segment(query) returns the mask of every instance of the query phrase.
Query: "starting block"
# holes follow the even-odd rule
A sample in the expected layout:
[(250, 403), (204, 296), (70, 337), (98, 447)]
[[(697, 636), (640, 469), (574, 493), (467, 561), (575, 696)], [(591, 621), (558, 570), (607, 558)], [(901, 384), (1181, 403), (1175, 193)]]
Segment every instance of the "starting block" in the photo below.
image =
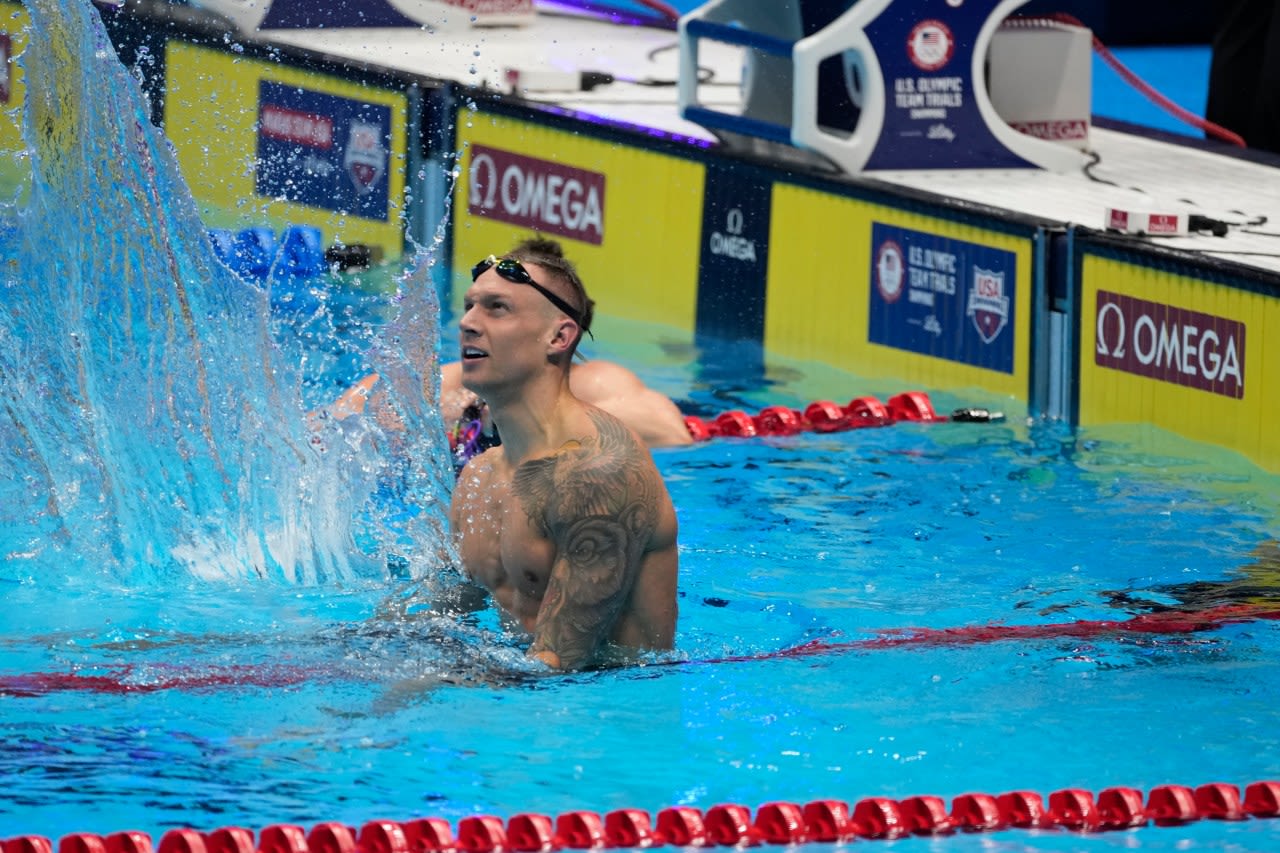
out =
[[(679, 104), (683, 117), (707, 127), (730, 146), (763, 140), (816, 153), (843, 171), (998, 168), (1037, 168), (1067, 172), (1083, 167), (1088, 147), (1091, 33), (1085, 28), (1044, 20), (1005, 19), (1029, 0), (795, 0), (767, 4), (754, 0), (713, 0), (680, 18)], [(703, 39), (738, 46), (745, 52), (741, 114), (712, 110), (698, 101), (698, 45)]]

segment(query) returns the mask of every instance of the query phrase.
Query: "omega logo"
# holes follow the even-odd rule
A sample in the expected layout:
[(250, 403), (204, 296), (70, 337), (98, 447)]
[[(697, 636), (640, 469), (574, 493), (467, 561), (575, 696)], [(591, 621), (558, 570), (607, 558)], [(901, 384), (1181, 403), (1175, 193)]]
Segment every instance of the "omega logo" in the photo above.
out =
[(735, 207), (728, 211), (725, 220), (725, 235), (715, 230), (711, 234), (709, 240), (712, 254), (731, 258), (741, 261), (757, 262), (755, 241), (742, 236), (745, 218), (741, 208)]
[(1099, 290), (1096, 314), (1095, 364), (1237, 398), (1244, 395), (1244, 363), (1245, 325), (1239, 322)]

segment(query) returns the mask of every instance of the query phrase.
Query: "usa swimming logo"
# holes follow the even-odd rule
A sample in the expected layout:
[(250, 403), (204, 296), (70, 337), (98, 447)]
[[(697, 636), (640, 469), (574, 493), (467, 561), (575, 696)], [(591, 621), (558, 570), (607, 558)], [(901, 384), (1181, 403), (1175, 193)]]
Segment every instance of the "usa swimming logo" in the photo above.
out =
[(998, 272), (974, 266), (972, 282), (968, 295), (966, 312), (984, 343), (990, 344), (996, 339), (1007, 324), (1009, 317), (1009, 299), (1005, 293), (1005, 272)]
[(255, 190), (258, 195), (385, 222), (390, 220), (390, 174), (395, 165), (391, 153), (392, 114), (389, 106), (363, 102), (320, 91), (264, 80), (259, 85)]
[(344, 156), (344, 167), (358, 194), (364, 195), (372, 192), (385, 170), (387, 159), (387, 152), (382, 143), (382, 128), (375, 124), (357, 121), (352, 121)]

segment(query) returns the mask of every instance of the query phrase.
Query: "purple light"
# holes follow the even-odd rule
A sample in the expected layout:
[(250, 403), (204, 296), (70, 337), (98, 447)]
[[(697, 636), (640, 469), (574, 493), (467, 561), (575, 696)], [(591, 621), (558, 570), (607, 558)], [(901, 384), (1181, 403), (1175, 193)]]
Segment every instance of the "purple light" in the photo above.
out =
[(683, 135), (653, 127), (606, 117), (570, 108), (546, 104), (537, 104), (541, 111), (570, 118), (590, 124), (644, 134), (651, 137), (690, 145), (703, 149), (709, 149), (717, 144), (714, 141)]

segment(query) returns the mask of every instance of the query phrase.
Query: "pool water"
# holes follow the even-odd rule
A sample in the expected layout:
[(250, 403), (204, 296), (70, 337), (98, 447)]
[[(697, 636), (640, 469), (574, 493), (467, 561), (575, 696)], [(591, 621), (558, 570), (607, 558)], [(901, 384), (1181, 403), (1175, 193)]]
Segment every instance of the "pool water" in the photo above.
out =
[[(1269, 527), (1275, 484), (1239, 466), (1230, 477), (1208, 473), (1188, 456), (1154, 456), (1115, 437), (1093, 439), (1013, 426), (934, 424), (762, 441), (721, 441), (657, 454), (682, 524), (680, 629), (674, 663), (551, 678), (533, 676), (495, 621), (464, 626), (392, 611), (405, 585), (385, 581), (315, 584), (185, 582), (133, 588), (88, 584), (49, 595), (37, 579), (5, 590), (3, 672), (103, 675), (136, 691), (65, 689), (65, 683), (3, 697), (2, 775), (11, 781), (0, 818), (5, 833), (233, 825), (493, 814), (765, 801), (1059, 789), (1255, 780), (1277, 776), (1277, 626), (1251, 621), (1193, 635), (1003, 641), (839, 650), (804, 658), (715, 662), (721, 658), (773, 652), (811, 640), (867, 640), (890, 628), (1059, 623), (1127, 615), (1106, 602), (1112, 590), (1169, 602), (1170, 584), (1231, 579)], [(1126, 833), (1144, 846), (1208, 837), (1259, 850), (1277, 839), (1274, 821)]]
[[(655, 452), (682, 525), (678, 649), (631, 668), (551, 677), (534, 670), (491, 611), (463, 621), (434, 616), (422, 605), (450, 552), (437, 516), (447, 497), (439, 419), (416, 411), (404, 389), (432, 370), (438, 332), (448, 358), (451, 323), (423, 322), (413, 275), (333, 277), (317, 284), (326, 309), (306, 318), (270, 316), (262, 294), (211, 265), (187, 272), (206, 241), (197, 220), (154, 213), (184, 206), (174, 175), (130, 201), (110, 235), (90, 229), (62, 255), (39, 177), (28, 209), (4, 208), (6, 251), (48, 242), (51, 264), (84, 263), (71, 291), (7, 268), (0, 356), (6, 408), (0, 431), (6, 468), (0, 572), (0, 836), (224, 826), (499, 814), (788, 801), (1111, 787), (1280, 778), (1280, 624), (1248, 619), (1189, 634), (1024, 637), (958, 633), (912, 644), (874, 643), (912, 629), (1060, 625), (1241, 601), (1277, 603), (1277, 480), (1231, 454), (1137, 427), (1083, 433), (1029, 420), (1008, 401), (955, 393), (933, 395), (939, 411), (970, 404), (1009, 410), (1003, 424), (906, 424), (827, 435), (715, 442)], [(591, 355), (622, 360), (694, 413), (906, 391), (889, 381), (766, 356), (761, 371), (726, 373), (733, 347), (691, 347), (671, 330), (601, 317)], [(899, 842), (951, 849), (1276, 849), (1280, 822), (1204, 823), (1090, 836), (1022, 831)], [(394, 468), (375, 425), (325, 432), (326, 450), (313, 452), (300, 415), (367, 365), (390, 362), (393, 398), (415, 417), (423, 470)], [(152, 244), (171, 246), (194, 304), (190, 337), (149, 337), (142, 319), (123, 333), (84, 309), (112, 294), (160, 301), (170, 263)], [(275, 413), (217, 427), (182, 409), (191, 427), (164, 449), (165, 393), (185, 399), (199, 387), (216, 389), (210, 411)], [(157, 413), (116, 428), (120, 358), (145, 374)], [(190, 445), (211, 435), (232, 489), (201, 490), (213, 463)], [(96, 417), (85, 420), (50, 381), (32, 386), (29, 377), (73, 378)], [(142, 256), (136, 274), (94, 267), (86, 256), (117, 251)], [(137, 105), (89, 98), (85, 111), (107, 122)], [(407, 546), (413, 578), (391, 576), (384, 555)], [(168, 168), (162, 142), (140, 128), (162, 176)], [(245, 538), (277, 545), (271, 561), (255, 562)], [(88, 153), (58, 160), (95, 180)], [(77, 38), (86, 58), (103, 49), (90, 27)], [(27, 292), (40, 282), (53, 291), (47, 313)], [(220, 349), (221, 358), (193, 359), (190, 341)], [(826, 645), (805, 657), (776, 654), (815, 640)], [(57, 21), (58, 4), (40, 0), (35, 14)], [(156, 301), (152, 318), (184, 317)], [(194, 530), (215, 561), (193, 553)]]

